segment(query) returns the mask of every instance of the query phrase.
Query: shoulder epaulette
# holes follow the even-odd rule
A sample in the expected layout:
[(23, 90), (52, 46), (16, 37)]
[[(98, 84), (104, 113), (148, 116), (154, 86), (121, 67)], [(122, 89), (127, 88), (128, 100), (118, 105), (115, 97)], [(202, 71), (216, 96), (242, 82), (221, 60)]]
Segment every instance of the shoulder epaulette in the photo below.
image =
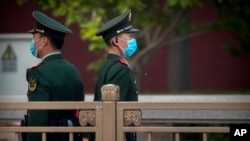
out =
[(118, 60), (120, 63), (125, 65), (128, 66), (127, 62), (122, 58), (119, 58)]
[(38, 64), (30, 68), (30, 70), (37, 68), (43, 64), (41, 63)]

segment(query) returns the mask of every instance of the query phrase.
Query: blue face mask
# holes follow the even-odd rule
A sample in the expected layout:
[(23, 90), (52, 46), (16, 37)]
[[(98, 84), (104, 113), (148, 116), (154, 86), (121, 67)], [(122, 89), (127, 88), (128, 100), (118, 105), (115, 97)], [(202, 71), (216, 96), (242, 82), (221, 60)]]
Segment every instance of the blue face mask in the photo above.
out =
[(37, 49), (35, 47), (35, 43), (33, 39), (30, 44), (30, 50), (31, 54), (35, 57), (37, 57)]
[(123, 53), (125, 57), (130, 57), (131, 56), (136, 52), (137, 48), (137, 44), (136, 39), (130, 39), (132, 40), (128, 40), (127, 43), (127, 48), (125, 49), (123, 49)]
[(42, 49), (42, 46), (36, 49), (35, 46), (35, 42), (36, 42), (40, 40), (42, 38), (38, 39), (35, 41), (34, 42), (34, 38), (31, 42), (30, 45), (30, 50), (31, 54), (35, 57), (37, 57), (38, 53), (38, 51), (41, 47)]

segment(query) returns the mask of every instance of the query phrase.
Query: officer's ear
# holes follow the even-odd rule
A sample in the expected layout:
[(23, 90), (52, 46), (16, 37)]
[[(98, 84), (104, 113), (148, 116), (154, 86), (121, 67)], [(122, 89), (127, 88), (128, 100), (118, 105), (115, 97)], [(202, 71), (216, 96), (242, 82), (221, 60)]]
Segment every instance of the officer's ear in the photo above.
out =
[(117, 37), (113, 37), (111, 40), (111, 44), (114, 46), (118, 46), (118, 38)]
[(49, 38), (46, 36), (42, 36), (42, 41), (44, 45), (47, 45), (49, 41)]

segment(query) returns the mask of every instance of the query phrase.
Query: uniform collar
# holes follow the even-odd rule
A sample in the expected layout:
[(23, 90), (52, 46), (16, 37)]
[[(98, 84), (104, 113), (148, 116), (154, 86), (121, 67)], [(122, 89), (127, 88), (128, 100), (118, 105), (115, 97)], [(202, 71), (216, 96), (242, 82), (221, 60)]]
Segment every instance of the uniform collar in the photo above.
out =
[(54, 52), (50, 53), (46, 55), (43, 57), (42, 56), (42, 61), (43, 61), (48, 57), (52, 55), (59, 54), (61, 54), (61, 52)]
[(118, 60), (120, 57), (121, 59), (121, 57), (115, 54), (113, 54), (109, 53), (107, 57), (107, 59)]
[[(130, 67), (126, 59), (122, 57), (121, 57), (118, 55), (109, 53), (107, 57), (107, 59), (116, 60), (118, 60), (120, 62), (125, 64)], [(121, 61), (122, 59), (122, 62)]]
[(61, 53), (57, 53), (59, 52), (50, 54), (44, 58), (42, 62), (45, 62), (49, 60), (56, 59), (62, 59), (62, 57)]

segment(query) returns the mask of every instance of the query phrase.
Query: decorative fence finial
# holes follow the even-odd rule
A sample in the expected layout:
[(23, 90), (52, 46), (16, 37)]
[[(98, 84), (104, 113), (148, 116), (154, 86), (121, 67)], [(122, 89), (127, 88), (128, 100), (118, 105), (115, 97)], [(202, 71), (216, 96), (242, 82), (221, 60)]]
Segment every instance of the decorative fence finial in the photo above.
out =
[(101, 88), (101, 100), (104, 101), (115, 101), (119, 100), (119, 86), (112, 84), (105, 84), (107, 85), (103, 85)]

